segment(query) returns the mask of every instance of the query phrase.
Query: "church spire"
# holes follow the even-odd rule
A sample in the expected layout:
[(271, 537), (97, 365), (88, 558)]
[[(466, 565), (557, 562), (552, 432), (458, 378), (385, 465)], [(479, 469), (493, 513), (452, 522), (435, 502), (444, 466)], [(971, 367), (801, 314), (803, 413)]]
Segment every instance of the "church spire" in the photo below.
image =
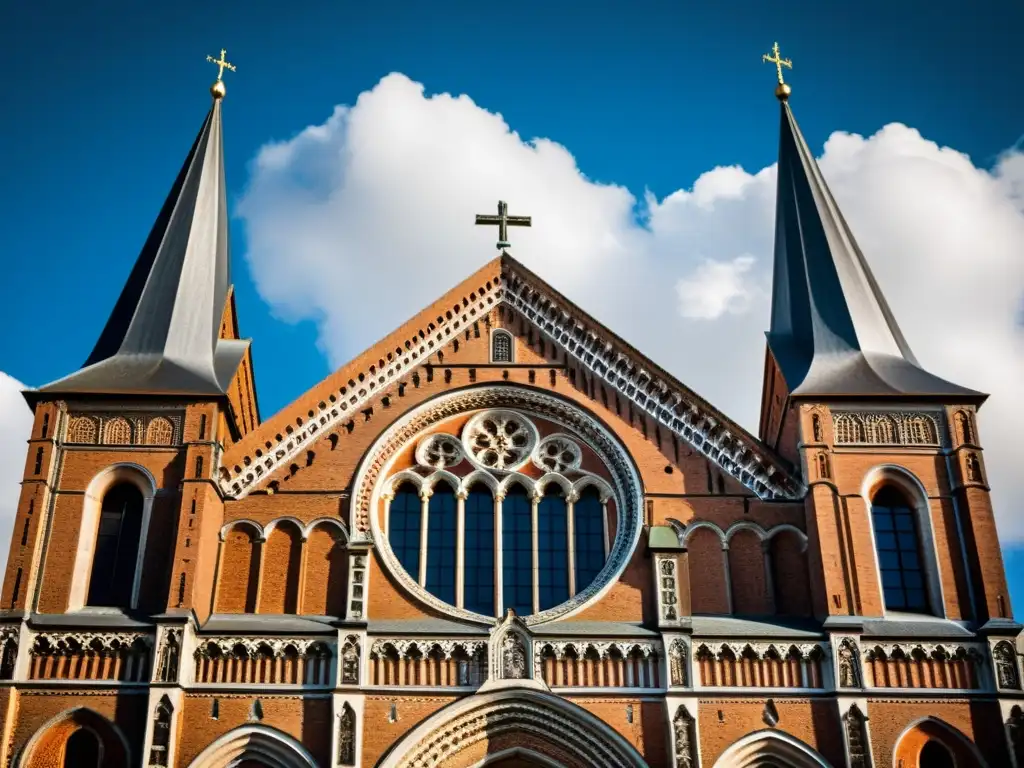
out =
[[(79, 371), (40, 388), (40, 392), (224, 395), (249, 342), (218, 339), (230, 283), (228, 229), (222, 139), (222, 111), (223, 84), (219, 78), (211, 89), (213, 101), (209, 111), (113, 309), (89, 357)], [(222, 51), (220, 73), (227, 66)]]
[(781, 113), (771, 327), (767, 341), (792, 396), (932, 396), (978, 399), (985, 396), (942, 379), (922, 369), (910, 349), (850, 229), (842, 215), (797, 124), (788, 101), (792, 89), (782, 81), (782, 66), (792, 67), (788, 59), (780, 59), (776, 43), (773, 57), (762, 58), (777, 65), (779, 83), (776, 91)]

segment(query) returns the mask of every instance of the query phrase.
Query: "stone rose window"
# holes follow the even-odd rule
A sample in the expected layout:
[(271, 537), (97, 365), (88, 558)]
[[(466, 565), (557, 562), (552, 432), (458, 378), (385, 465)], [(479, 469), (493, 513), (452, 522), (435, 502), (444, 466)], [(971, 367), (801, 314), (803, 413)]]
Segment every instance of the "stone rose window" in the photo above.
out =
[[(633, 525), (626, 530), (620, 516), (622, 483), (603, 448), (594, 447), (588, 435), (578, 433), (560, 419), (516, 407), (474, 408), (455, 415), (444, 414), (438, 423), (411, 435), (395, 451), (376, 482), (376, 542), (386, 563), (409, 590), (438, 609), (469, 618), (493, 620), (510, 608), (522, 617), (554, 617), (596, 595), (609, 581), (610, 570), (624, 565), (632, 545)], [(374, 461), (372, 451), (365, 465)]]

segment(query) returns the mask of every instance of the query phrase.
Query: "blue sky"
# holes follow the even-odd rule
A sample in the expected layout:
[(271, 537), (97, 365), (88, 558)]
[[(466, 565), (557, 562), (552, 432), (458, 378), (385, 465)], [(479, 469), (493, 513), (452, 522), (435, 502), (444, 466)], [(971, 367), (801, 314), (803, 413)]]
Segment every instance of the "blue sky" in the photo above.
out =
[[(776, 38), (794, 63), (795, 106), (804, 133), (816, 153), (834, 130), (869, 136), (891, 122), (912, 126), (933, 142), (967, 153), (976, 166), (987, 169), (1024, 134), (1024, 61), (1019, 55), (1024, 9), (1020, 3), (985, 0), (966, 6), (960, 2), (763, 3), (620, 2), (487, 4), (464, 2), (366, 4), (305, 2), (288, 9), (271, 2), (140, 3), (110, 0), (97, 5), (45, 2), (13, 5), (0, 28), (0, 66), (11, 75), (2, 82), (4, 167), (0, 180), (0, 220), (7, 278), (0, 287), (0, 324), (20, 332), (0, 334), (0, 370), (34, 386), (76, 369), (88, 353), (209, 104), (206, 88), (216, 70), (203, 59), (225, 47), (239, 72), (226, 75), (225, 136), (230, 204), (245, 193), (253, 159), (268, 140), (288, 140), (308, 125), (323, 124), (337, 103), (351, 104), (390, 72), (402, 72), (432, 93), (468, 94), (480, 107), (499, 114), (522, 138), (547, 137), (565, 146), (588, 179), (625, 186), (640, 199), (647, 188), (659, 198), (690, 185), (714, 166), (738, 164), (753, 172), (774, 162), (778, 130), (770, 67), (758, 62)], [(302, 318), (267, 303), (249, 269), (246, 221), (232, 224), (234, 272), (243, 333), (255, 339), (256, 372), (263, 416), (269, 416), (329, 372), (332, 360), (315, 310)], [(1024, 546), (1006, 550), (1013, 582), (1024, 580)], [(348, 335), (349, 354), (374, 341), (376, 328)], [(392, 211), (395, 223), (405, 218), (407, 201)], [(431, 296), (401, 310), (410, 315)]]

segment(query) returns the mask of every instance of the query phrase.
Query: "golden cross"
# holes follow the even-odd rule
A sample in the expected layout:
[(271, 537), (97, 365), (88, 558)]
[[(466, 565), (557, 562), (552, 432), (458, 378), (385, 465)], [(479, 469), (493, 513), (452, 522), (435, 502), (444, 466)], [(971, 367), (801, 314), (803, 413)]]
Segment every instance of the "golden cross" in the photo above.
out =
[(772, 56), (765, 54), (762, 56), (763, 62), (776, 64), (778, 81), (781, 86), (785, 84), (782, 71), (783, 66), (792, 70), (792, 63), (790, 59), (781, 59), (778, 42), (774, 42), (772, 50)]
[(219, 67), (217, 80), (221, 82), (223, 73), (225, 68), (233, 72), (236, 72), (236, 67), (230, 63), (226, 61), (226, 50), (221, 48), (220, 59), (214, 59), (211, 55), (206, 57), (207, 61), (213, 63)]

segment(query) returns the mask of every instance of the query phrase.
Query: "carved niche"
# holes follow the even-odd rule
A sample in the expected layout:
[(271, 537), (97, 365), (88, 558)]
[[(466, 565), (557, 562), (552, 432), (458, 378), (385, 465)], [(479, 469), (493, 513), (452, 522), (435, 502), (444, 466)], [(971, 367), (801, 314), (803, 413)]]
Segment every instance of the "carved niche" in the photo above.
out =
[(673, 728), (676, 759), (676, 768), (693, 768), (696, 764), (696, 755), (695, 722), (684, 705), (680, 705), (673, 720)]
[(500, 680), (525, 680), (533, 677), (531, 659), (529, 634), (525, 624), (512, 609), (507, 609), (505, 619), (491, 632), (491, 656), (492, 678)]
[(689, 649), (687, 643), (681, 639), (677, 639), (670, 645), (669, 658), (670, 684), (674, 686), (688, 686), (688, 665)]
[(866, 730), (866, 716), (862, 713), (857, 704), (853, 704), (843, 717), (844, 727), (848, 750), (850, 768), (870, 768), (871, 764), (868, 746), (868, 738)]
[(359, 684), (359, 663), (360, 657), (359, 640), (355, 635), (346, 637), (340, 656), (341, 676), (341, 684)]
[(1015, 690), (1020, 690), (1020, 681), (1015, 650), (1009, 642), (1003, 640), (993, 648), (992, 655), (995, 668), (998, 687), (1002, 689)]
[(857, 688), (862, 687), (862, 680), (860, 666), (860, 654), (856, 642), (848, 637), (841, 641), (838, 649), (839, 687), (850, 688)]
[(175, 682), (178, 678), (182, 631), (175, 629), (170, 629), (165, 632), (160, 650), (157, 672), (157, 682)]
[(355, 766), (355, 758), (356, 720), (355, 713), (351, 706), (346, 702), (339, 716), (338, 735), (338, 763), (342, 766)]

